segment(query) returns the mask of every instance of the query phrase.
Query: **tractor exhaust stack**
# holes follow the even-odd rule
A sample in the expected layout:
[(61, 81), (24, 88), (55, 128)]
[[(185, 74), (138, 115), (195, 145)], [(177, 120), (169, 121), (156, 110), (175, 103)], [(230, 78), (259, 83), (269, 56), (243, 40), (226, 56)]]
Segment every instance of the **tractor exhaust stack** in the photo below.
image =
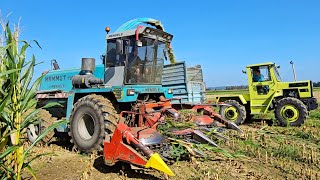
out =
[(292, 66), (293, 73), (294, 77), (294, 81), (297, 81), (296, 76), (295, 68), (294, 63), (293, 61), (290, 61), (290, 63)]

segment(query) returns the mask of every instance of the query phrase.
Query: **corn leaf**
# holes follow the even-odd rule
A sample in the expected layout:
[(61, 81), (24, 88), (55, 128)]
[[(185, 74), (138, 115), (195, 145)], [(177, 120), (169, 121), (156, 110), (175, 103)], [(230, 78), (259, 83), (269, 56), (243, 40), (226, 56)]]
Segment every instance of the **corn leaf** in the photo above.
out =
[(28, 172), (32, 175), (35, 180), (37, 180), (36, 174), (34, 170), (32, 169), (30, 165), (28, 165), (25, 167)]
[(19, 69), (10, 69), (12, 70), (8, 70), (4, 72), (0, 72), (0, 77), (3, 76), (16, 72), (21, 70)]
[(8, 147), (5, 151), (0, 154), (0, 160), (1, 160), (9, 154), (18, 149), (20, 147), (16, 145), (14, 146)]

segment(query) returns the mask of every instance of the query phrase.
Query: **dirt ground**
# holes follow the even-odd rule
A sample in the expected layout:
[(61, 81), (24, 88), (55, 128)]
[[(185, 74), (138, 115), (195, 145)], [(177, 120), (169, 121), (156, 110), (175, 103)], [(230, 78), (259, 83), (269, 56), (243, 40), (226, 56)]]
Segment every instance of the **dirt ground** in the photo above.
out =
[[(38, 147), (34, 150), (38, 153), (46, 153), (51, 152), (55, 154), (54, 156), (46, 156), (34, 162), (33, 167), (37, 173), (37, 178), (41, 180), (52, 179), (59, 180), (70, 179), (142, 179), (167, 179), (168, 177), (156, 171), (150, 170), (132, 170), (127, 164), (119, 163), (111, 167), (104, 165), (102, 157), (92, 157), (71, 152), (56, 145), (52, 145), (49, 147)], [(170, 166), (170, 167), (176, 176), (168, 179), (285, 179), (288, 175), (280, 170), (255, 159), (241, 158), (235, 160), (217, 157), (216, 159), (205, 160), (203, 161), (195, 159), (188, 161), (180, 161)]]
[[(320, 108), (313, 113), (304, 127), (296, 128), (288, 128), (268, 126), (265, 122), (258, 119), (255, 123), (242, 125), (241, 127), (246, 134), (245, 137), (232, 136), (231, 141), (223, 144), (223, 148), (227, 149), (230, 153), (238, 153), (242, 156), (228, 158), (220, 153), (212, 153), (210, 157), (206, 159), (200, 159), (192, 158), (187, 161), (179, 161), (170, 166), (176, 177), (168, 177), (158, 171), (152, 170), (132, 170), (128, 164), (123, 163), (119, 163), (111, 167), (104, 165), (102, 157), (91, 155), (90, 156), (73, 152), (70, 144), (60, 141), (51, 143), (49, 146), (36, 147), (33, 151), (37, 154), (46, 153), (53, 153), (53, 155), (44, 156), (32, 163), (32, 166), (36, 172), (38, 179), (48, 180), (49, 179), (61, 180), (68, 179), (136, 179), (320, 179), (320, 142)], [(315, 96), (320, 100), (320, 92), (316, 92)], [(25, 179), (32, 179), (29, 175), (25, 175)]]

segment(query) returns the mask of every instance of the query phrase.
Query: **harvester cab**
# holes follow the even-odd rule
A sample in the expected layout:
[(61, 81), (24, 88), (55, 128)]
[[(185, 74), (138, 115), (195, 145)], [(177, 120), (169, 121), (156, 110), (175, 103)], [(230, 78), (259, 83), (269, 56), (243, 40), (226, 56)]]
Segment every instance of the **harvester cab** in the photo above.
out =
[(280, 125), (285, 126), (289, 125), (294, 126), (299, 126), (304, 123), (308, 115), (308, 111), (316, 109), (318, 106), (317, 100), (313, 96), (312, 82), (310, 80), (306, 81), (284, 82), (281, 79), (278, 66), (274, 63), (266, 63), (256, 64), (247, 66), (245, 73), (247, 74), (248, 80), (249, 93), (240, 95), (230, 96), (218, 96), (217, 98), (218, 102), (225, 102), (232, 106), (226, 107), (222, 107), (220, 110), (220, 114), (227, 119), (235, 121), (236, 124), (240, 124), (249, 119), (256, 114), (264, 114), (271, 110), (275, 110), (275, 115)]
[[(107, 50), (106, 55), (103, 61), (106, 69), (105, 76), (105, 84), (112, 84), (113, 86), (120, 85), (128, 85), (132, 87), (138, 85), (151, 87), (141, 92), (159, 92), (162, 86), (162, 74), (164, 62), (167, 52), (167, 46), (171, 41), (173, 36), (161, 30), (148, 27), (139, 26), (135, 29), (129, 30), (122, 32), (117, 32), (107, 35)], [(129, 95), (135, 95), (134, 89), (132, 89)], [(170, 95), (172, 92), (168, 91)]]

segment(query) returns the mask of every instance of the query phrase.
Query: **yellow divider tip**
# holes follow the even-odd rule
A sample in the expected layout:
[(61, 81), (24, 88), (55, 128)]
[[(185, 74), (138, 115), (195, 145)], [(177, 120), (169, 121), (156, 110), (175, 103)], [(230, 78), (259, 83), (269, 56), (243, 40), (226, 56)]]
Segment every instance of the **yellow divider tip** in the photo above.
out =
[(171, 170), (162, 159), (159, 155), (158, 153), (154, 153), (154, 155), (153, 153), (145, 166), (146, 168), (150, 168), (150, 167), (155, 169), (161, 171), (170, 176), (175, 176), (173, 172)]

